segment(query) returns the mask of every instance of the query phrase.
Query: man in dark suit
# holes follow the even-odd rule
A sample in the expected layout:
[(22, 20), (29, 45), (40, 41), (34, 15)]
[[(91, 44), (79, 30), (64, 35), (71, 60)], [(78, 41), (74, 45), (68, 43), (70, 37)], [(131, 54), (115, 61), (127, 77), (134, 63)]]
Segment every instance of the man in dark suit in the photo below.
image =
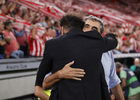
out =
[(86, 73), (85, 77), (81, 79), (83, 80), (82, 81), (68, 80), (63, 79), (54, 86), (50, 99), (51, 100), (94, 100), (92, 99), (99, 100), (104, 100), (102, 97), (101, 90), (102, 92), (101, 85), (101, 78), (100, 80), (101, 74), (100, 75), (101, 67), (101, 59), (102, 53), (115, 48), (117, 45), (117, 40), (116, 40), (114, 35), (112, 35), (108, 37), (102, 38), (102, 36), (96, 31), (92, 31), (84, 33), (82, 30), (84, 23), (82, 19), (77, 15), (73, 14), (69, 14), (62, 17), (62, 18), (60, 22), (62, 27), (62, 32), (65, 33), (63, 36), (56, 38), (46, 42), (45, 44), (46, 48), (45, 46), (44, 56), (40, 65), (38, 73), (37, 72), (36, 86), (41, 86), (42, 88), (42, 83), (45, 75), (51, 71), (54, 73), (59, 70), (67, 63), (73, 60), (75, 61), (74, 65), (70, 66), (74, 68), (76, 68), (75, 67), (84, 69)]

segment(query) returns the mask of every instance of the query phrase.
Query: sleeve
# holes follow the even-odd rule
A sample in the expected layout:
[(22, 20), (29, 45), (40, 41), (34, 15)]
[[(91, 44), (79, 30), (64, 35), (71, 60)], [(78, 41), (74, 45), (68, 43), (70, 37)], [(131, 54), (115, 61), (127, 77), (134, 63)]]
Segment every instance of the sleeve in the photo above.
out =
[(25, 31), (26, 30), (21, 30), (23, 31), (19, 32), (15, 30), (14, 31), (15, 35), (18, 37), (20, 37), (24, 35)]
[(46, 74), (43, 81), (49, 76), (52, 75), (52, 72), (48, 72), (50, 73)]
[(126, 80), (127, 76), (127, 75), (125, 71), (123, 70), (121, 70), (120, 75), (121, 80), (123, 78), (125, 78)]
[(109, 75), (110, 78), (109, 87), (112, 88), (119, 84), (121, 82), (116, 73), (116, 67), (114, 62), (114, 58), (112, 52), (110, 52), (111, 57), (112, 61), (110, 73), (110, 77)]
[(105, 42), (104, 52), (106, 52), (110, 50), (115, 49), (118, 44), (118, 42), (116, 38), (116, 35), (110, 33), (110, 34), (105, 35), (105, 37), (103, 38)]
[(43, 58), (40, 64), (39, 69), (37, 73), (36, 81), (35, 85), (37, 86), (41, 86), (42, 88), (42, 85), (45, 75), (49, 73), (50, 71), (51, 73), (52, 67), (52, 57), (50, 55), (51, 52), (49, 52), (49, 48), (47, 44), (47, 41), (45, 44), (45, 48)]

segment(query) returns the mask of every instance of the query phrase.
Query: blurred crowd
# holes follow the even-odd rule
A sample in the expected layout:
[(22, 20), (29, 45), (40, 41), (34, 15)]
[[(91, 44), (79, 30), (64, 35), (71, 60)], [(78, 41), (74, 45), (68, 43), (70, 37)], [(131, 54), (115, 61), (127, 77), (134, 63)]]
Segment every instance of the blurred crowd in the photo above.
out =
[(124, 24), (110, 25), (105, 25), (105, 29), (104, 34), (105, 34), (109, 32), (110, 32), (114, 33), (118, 35), (118, 45), (116, 49), (117, 50), (121, 52), (119, 53), (136, 53), (140, 52), (140, 26), (134, 26), (130, 24), (126, 24), (128, 23)]
[[(138, 0), (90, 0), (93, 1), (98, 2), (104, 4), (113, 9), (117, 9), (121, 12), (128, 14), (139, 14), (140, 10), (140, 1)], [(112, 4), (113, 2), (113, 6)]]
[[(125, 98), (125, 100), (139, 100), (140, 96), (140, 62), (139, 58), (135, 58), (134, 61), (134, 65), (130, 66), (126, 66), (125, 64), (122, 64), (119, 62), (114, 63), (116, 64), (116, 71), (118, 75), (121, 80), (121, 87), (122, 87)], [(113, 98), (113, 95), (112, 96)]]
[[(0, 5), (0, 12), (2, 15), (6, 15), (11, 17), (15, 19), (12, 20), (0, 21), (0, 59), (9, 58), (19, 58), (31, 56), (43, 56), (44, 46), (45, 41), (49, 40), (58, 36), (62, 33), (60, 33), (60, 28), (59, 21), (48, 16), (42, 16), (41, 12), (40, 14), (39, 11), (39, 7), (37, 11), (33, 11), (21, 5), (17, 4), (18, 0), (14, 3), (10, 2), (7, 0), (1, 0)], [(28, 32), (25, 31), (26, 25), (24, 25), (22, 29), (18, 29), (14, 27), (13, 26), (13, 21), (14, 23), (17, 19), (19, 20), (23, 20), (29, 23), (31, 23), (31, 25)], [(43, 31), (44, 33), (40, 35), (39, 33), (38, 35), (38, 30), (36, 30), (40, 27), (43, 27)]]
[[(9, 16), (14, 19), (9, 19), (5, 21), (0, 21), (0, 59), (9, 58), (19, 58), (33, 56), (43, 56), (44, 46), (44, 44), (46, 41), (59, 36), (61, 35), (60, 28), (59, 20), (51, 17), (49, 16), (45, 16), (41, 13), (39, 8), (35, 11), (31, 10), (31, 9), (19, 4), (17, 0), (15, 1), (17, 2), (12, 2), (9, 0), (0, 0), (0, 15), (3, 16)], [(105, 25), (105, 30), (103, 34), (110, 33), (110, 32), (114, 33), (118, 35), (118, 43), (119, 43), (117, 47), (114, 51), (115, 54), (122, 53), (135, 53), (140, 52), (140, 26), (136, 26), (128, 23), (118, 24), (114, 24), (110, 22), (110, 24), (108, 23), (104, 23)], [(27, 25), (23, 25), (22, 29), (16, 28), (17, 27), (12, 24), (18, 20), (26, 22), (30, 24), (29, 30), (27, 33), (26, 29)], [(43, 31), (43, 33), (39, 33), (38, 29), (44, 30)], [(100, 17), (103, 21), (105, 19), (101, 17)], [(87, 16), (89, 14), (83, 14)]]

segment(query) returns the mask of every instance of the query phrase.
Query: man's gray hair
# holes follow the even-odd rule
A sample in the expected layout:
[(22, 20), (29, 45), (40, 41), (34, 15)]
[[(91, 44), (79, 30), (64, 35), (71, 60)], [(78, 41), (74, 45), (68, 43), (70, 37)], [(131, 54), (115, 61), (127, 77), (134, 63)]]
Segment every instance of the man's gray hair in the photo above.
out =
[(97, 17), (91, 15), (87, 17), (86, 17), (84, 21), (85, 22), (90, 19), (94, 21), (98, 21), (101, 25), (100, 30), (101, 35), (104, 31), (104, 25), (102, 20)]

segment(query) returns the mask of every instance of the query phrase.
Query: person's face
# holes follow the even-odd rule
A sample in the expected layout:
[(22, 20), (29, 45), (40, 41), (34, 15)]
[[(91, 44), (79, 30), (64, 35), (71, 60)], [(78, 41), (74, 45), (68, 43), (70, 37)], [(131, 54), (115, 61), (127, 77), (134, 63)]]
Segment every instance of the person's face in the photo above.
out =
[(49, 28), (47, 32), (49, 36), (50, 35), (53, 33), (53, 29), (51, 28)]
[(50, 19), (48, 22), (47, 20), (47, 23), (48, 27), (52, 27), (52, 23)]
[(0, 23), (0, 30), (1, 32), (4, 28), (4, 25), (2, 21)]
[(122, 71), (122, 66), (121, 68), (116, 68), (116, 72), (119, 73), (120, 73), (121, 69)]
[(29, 16), (27, 15), (29, 14), (24, 14), (26, 15), (22, 18), (27, 21), (28, 21)]
[(13, 27), (12, 23), (11, 25), (10, 23), (7, 27), (7, 30), (12, 31)]
[(23, 11), (21, 9), (19, 12), (19, 16), (21, 17), (23, 13)]
[(3, 5), (1, 9), (4, 14), (8, 13), (7, 12), (7, 9), (5, 5)]
[(100, 29), (101, 25), (98, 21), (94, 21), (91, 19), (87, 19), (89, 20), (85, 21), (85, 24), (83, 30), (85, 32), (89, 31), (96, 30), (100, 33)]
[(55, 38), (56, 36), (56, 31), (54, 30), (52, 30), (52, 37)]
[(139, 66), (140, 62), (139, 64), (139, 60), (135, 60), (134, 63), (136, 66)]

